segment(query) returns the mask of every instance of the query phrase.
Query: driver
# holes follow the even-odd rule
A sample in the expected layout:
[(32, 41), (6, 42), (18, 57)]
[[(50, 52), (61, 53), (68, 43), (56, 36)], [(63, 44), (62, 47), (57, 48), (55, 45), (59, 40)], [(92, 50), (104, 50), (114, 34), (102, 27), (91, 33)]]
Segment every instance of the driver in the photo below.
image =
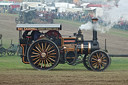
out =
[(26, 30), (23, 34), (23, 38), (27, 38), (28, 34), (30, 31), (31, 30)]
[(29, 35), (27, 34), (31, 31), (30, 30), (26, 30), (23, 34), (23, 38), (28, 38), (28, 37), (35, 41), (36, 40), (39, 38), (42, 33), (40, 32), (38, 31), (40, 30), (36, 30), (32, 31), (31, 35)]
[(32, 36), (32, 40), (34, 40), (34, 41), (38, 39), (39, 39), (39, 38), (42, 33), (40, 32), (38, 31), (40, 30), (34, 30), (36, 31), (32, 31), (31, 36)]

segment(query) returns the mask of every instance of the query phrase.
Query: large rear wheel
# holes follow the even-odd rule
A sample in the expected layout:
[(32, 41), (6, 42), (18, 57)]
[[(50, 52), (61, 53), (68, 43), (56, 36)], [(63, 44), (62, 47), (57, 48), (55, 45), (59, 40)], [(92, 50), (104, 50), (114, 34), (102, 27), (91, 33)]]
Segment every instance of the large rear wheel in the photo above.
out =
[(50, 40), (44, 39), (40, 40), (39, 40), (35, 42), (29, 47), (27, 56), (30, 63), (35, 69), (42, 70), (48, 70), (52, 69), (58, 64), (60, 56), (59, 50), (55, 43)]

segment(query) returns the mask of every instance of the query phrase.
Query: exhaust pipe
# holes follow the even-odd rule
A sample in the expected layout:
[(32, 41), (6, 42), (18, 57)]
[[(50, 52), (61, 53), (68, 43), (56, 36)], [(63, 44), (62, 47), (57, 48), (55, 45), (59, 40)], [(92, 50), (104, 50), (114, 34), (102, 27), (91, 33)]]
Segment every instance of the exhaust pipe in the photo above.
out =
[(95, 30), (95, 26), (98, 20), (98, 18), (92, 18), (93, 30), (93, 44), (97, 44), (97, 31)]
[(93, 31), (93, 41), (97, 41), (97, 32), (94, 28)]

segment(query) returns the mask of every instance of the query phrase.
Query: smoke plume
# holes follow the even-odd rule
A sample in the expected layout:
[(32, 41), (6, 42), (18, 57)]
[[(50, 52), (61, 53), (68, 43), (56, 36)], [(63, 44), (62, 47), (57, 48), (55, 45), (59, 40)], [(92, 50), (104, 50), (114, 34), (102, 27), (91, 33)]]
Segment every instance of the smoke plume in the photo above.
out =
[(103, 26), (98, 23), (94, 24), (91, 23), (93, 22), (89, 22), (85, 24), (82, 24), (79, 28), (79, 29), (84, 30), (88, 31), (86, 30), (92, 30), (94, 28), (96, 30), (102, 32), (100, 33), (104, 33), (108, 31), (109, 31), (109, 30), (111, 26), (112, 25)]
[(127, 12), (128, 8), (128, 4), (127, 6), (128, 0), (120, 0), (116, 6), (114, 6), (109, 10), (105, 10), (105, 7), (104, 9), (104, 13), (102, 17), (104, 19), (105, 16), (105, 20), (106, 20), (112, 23), (117, 23), (122, 17), (124, 20), (128, 20), (128, 10)]
[[(128, 10), (127, 12), (128, 8), (128, 4), (127, 6), (128, 0), (121, 0), (119, 1), (120, 0), (116, 1), (106, 2), (106, 5), (110, 6), (108, 7), (102, 7), (103, 9), (103, 15), (99, 17), (100, 16), (95, 16), (98, 17), (99, 21), (100, 22), (96, 25), (95, 29), (104, 33), (104, 32), (109, 31), (109, 28), (110, 30), (113, 26), (113, 25), (117, 24), (120, 20), (128, 21)], [(85, 24), (82, 24), (79, 28), (83, 30), (83, 29), (87, 30), (91, 30), (93, 25), (91, 24), (93, 23), (89, 22)], [(100, 23), (101, 22), (103, 23)]]
[(93, 23), (89, 22), (85, 24), (82, 24), (79, 28), (82, 30), (87, 30), (85, 31), (90, 30), (91, 30), (93, 25), (91, 24)]

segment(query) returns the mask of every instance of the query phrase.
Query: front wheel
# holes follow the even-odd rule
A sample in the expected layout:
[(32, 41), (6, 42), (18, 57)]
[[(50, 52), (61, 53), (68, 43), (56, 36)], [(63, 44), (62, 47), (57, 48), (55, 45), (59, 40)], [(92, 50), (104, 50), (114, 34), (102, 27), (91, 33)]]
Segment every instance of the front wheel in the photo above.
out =
[(89, 59), (90, 53), (89, 55), (85, 55), (83, 59), (83, 63), (86, 68), (91, 71), (92, 69), (90, 67), (89, 63)]
[(97, 50), (95, 51), (92, 53), (91, 52), (91, 56), (89, 58), (89, 64), (92, 70), (97, 71), (104, 71), (110, 64), (111, 60), (107, 53), (103, 51)]
[(39, 40), (35, 42), (29, 47), (27, 56), (30, 63), (35, 69), (42, 70), (48, 70), (53, 69), (56, 65), (57, 67), (57, 65), (59, 61), (60, 55), (59, 50), (55, 43), (50, 40), (44, 39), (40, 40)]

